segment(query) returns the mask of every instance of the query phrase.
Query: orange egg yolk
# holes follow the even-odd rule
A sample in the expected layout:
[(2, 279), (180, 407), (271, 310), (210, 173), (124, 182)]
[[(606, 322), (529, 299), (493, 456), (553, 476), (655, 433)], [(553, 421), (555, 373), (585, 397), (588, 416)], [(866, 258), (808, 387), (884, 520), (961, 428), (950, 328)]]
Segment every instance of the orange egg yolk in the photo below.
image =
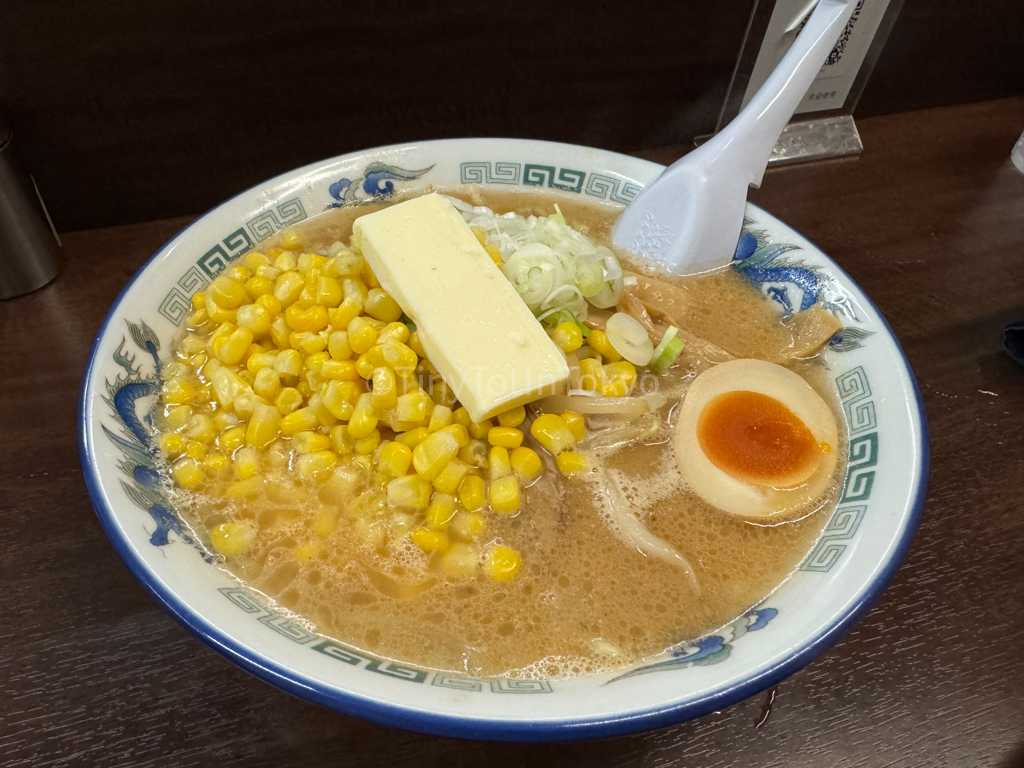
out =
[(816, 470), (822, 452), (832, 447), (819, 443), (804, 423), (781, 402), (764, 394), (748, 391), (732, 391), (720, 395), (709, 401), (700, 414), (697, 425), (697, 437), (704, 454), (717, 468), (738, 480), (753, 485), (781, 488), (794, 487), (806, 481)]

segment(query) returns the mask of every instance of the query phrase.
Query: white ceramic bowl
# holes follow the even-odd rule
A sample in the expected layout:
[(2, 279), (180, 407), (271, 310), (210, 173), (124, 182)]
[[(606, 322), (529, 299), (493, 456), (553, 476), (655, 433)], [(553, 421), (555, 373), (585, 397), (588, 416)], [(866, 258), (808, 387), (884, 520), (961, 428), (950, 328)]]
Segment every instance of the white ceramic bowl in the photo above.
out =
[(839, 310), (844, 326), (825, 354), (850, 431), (850, 463), (843, 497), (818, 543), (793, 576), (765, 601), (726, 627), (620, 673), (552, 681), (474, 679), (387, 660), (311, 633), (217, 567), (209, 553), (183, 531), (158, 482), (146, 419), (154, 400), (157, 359), (166, 354), (189, 309), (189, 299), (219, 271), (277, 231), (339, 205), (403, 190), (470, 183), (505, 189), (517, 184), (624, 206), (663, 169), (659, 165), (596, 149), (535, 141), (472, 139), (384, 147), (309, 165), (248, 190), (199, 218), (162, 247), (122, 291), (98, 334), (83, 387), (81, 407), (81, 458), (89, 491), (103, 527), (128, 567), (171, 614), (207, 643), (255, 675), (294, 694), (334, 709), (391, 725), (444, 735), (515, 740), (548, 740), (620, 734), (682, 721), (722, 708), (779, 682), (835, 642), (881, 593), (908, 549), (921, 511), (927, 474), (927, 438), (920, 398), (905, 357), (878, 310), (836, 264), (788, 226), (751, 205), (734, 264), (784, 309), (798, 310), (820, 300)]

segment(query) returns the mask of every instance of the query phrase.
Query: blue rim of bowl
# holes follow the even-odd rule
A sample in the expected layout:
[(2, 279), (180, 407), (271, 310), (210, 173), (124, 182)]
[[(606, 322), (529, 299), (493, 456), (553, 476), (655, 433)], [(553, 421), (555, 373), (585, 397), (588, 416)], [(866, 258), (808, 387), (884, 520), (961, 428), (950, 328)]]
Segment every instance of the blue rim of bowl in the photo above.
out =
[[(88, 392), (102, 339), (125, 296), (150, 265), (186, 230), (248, 192), (323, 165), (380, 150), (464, 142), (468, 140), (442, 140), (374, 148), (310, 164), (249, 188), (202, 214), (169, 239), (143, 264), (118, 295), (96, 334), (80, 393), (79, 453), (87, 489), (101, 526), (125, 565), (159, 604), (196, 637), (256, 677), (295, 696), (336, 711), (380, 724), (439, 736), (526, 742), (542, 742), (619, 736), (681, 723), (727, 707), (777, 685), (833, 646), (878, 600), (907, 556), (920, 523), (926, 494), (930, 460), (929, 431), (921, 394), (908, 359), (885, 317), (866, 293), (861, 292), (868, 306), (876, 313), (899, 354), (913, 394), (920, 425), (919, 474), (914, 478), (915, 490), (906, 522), (891, 555), (878, 575), (840, 616), (793, 654), (737, 684), (719, 689), (697, 699), (606, 717), (532, 721), (466, 717), (433, 712), (385, 702), (329, 687), (260, 656), (195, 613), (150, 571), (118, 529), (113, 510), (107, 505), (89, 445)], [(485, 141), (510, 141), (576, 150), (593, 148), (554, 142), (494, 138)], [(834, 270), (856, 285), (845, 270), (820, 249)], [(635, 163), (638, 158), (620, 155)]]

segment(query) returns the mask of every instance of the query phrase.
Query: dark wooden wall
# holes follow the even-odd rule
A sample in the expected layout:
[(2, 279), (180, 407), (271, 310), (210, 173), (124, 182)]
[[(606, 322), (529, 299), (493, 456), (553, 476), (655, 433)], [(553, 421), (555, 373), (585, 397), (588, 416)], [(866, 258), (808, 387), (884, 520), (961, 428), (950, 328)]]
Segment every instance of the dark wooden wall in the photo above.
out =
[[(300, 164), (374, 145), (427, 138), (502, 135), (567, 141), (633, 151), (686, 141), (714, 127), (753, 0), (527, 0), (499, 3), (452, 0), (443, 3), (232, 0), (109, 0), (93, 2), (2, 0), (0, 7), (0, 110), (16, 130), (15, 146), (37, 180), (59, 229), (67, 231), (199, 212), (254, 183)], [(982, 7), (957, 0), (908, 0), (860, 106), (865, 115), (1024, 93), (1024, 63), (1018, 45), (1024, 34), (1024, 4), (1019, 0), (991, 0)]]

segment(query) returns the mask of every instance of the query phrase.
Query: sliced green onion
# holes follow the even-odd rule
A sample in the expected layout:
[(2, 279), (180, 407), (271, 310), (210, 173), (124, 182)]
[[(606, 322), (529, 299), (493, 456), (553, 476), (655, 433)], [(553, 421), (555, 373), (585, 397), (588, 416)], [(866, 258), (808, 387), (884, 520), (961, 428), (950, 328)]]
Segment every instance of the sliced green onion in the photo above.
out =
[(558, 204), (554, 204), (555, 213), (548, 216), (548, 218), (561, 224), (566, 226), (566, 221), (562, 213)]
[(683, 341), (677, 337), (678, 327), (672, 326), (667, 330), (659, 344), (655, 349), (650, 365), (659, 375), (665, 373), (682, 351), (685, 345)]

